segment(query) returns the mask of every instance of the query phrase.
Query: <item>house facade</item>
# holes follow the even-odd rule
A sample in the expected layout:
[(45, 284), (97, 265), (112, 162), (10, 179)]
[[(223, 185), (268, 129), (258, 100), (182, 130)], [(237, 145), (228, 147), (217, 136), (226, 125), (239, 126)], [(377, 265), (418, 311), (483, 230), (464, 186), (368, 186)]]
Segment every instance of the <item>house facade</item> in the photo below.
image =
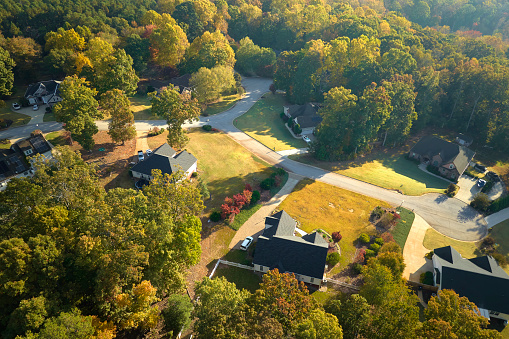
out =
[(457, 180), (464, 172), (468, 167), (475, 154), (475, 152), (464, 146), (448, 142), (442, 139), (432, 136), (425, 136), (416, 143), (409, 152), (408, 156), (411, 158), (416, 159), (422, 162), (436, 167), (441, 175), (453, 180)]
[(322, 117), (317, 113), (320, 107), (314, 103), (306, 103), (308, 104), (300, 105), (284, 106), (284, 114), (295, 123), (299, 125), (302, 130), (301, 134), (304, 135), (313, 133), (315, 129), (319, 124), (322, 120)]
[(316, 232), (299, 237), (294, 235), (296, 227), (296, 221), (292, 218), (283, 210), (273, 215), (266, 217), (263, 234), (259, 236), (256, 246), (253, 262), (254, 270), (258, 272), (264, 273), (276, 268), (283, 273), (293, 273), (298, 280), (310, 284), (320, 286), (325, 277), (325, 270), (328, 245), (321, 235)]
[(0, 189), (5, 189), (7, 182), (14, 177), (24, 177), (32, 175), (32, 165), (29, 157), (40, 154), (47, 159), (52, 159), (51, 146), (46, 140), (43, 135), (39, 134), (19, 141), (14, 144), (8, 149), (0, 149)]
[(28, 102), (32, 105), (39, 104), (37, 105), (47, 104), (52, 105), (63, 100), (60, 96), (59, 88), (61, 81), (49, 80), (51, 81), (44, 81), (32, 84), (28, 87), (24, 95)]
[(197, 159), (191, 154), (186, 151), (182, 151), (178, 153), (170, 146), (166, 143), (165, 143), (153, 152), (153, 154), (149, 156), (143, 161), (139, 162), (131, 168), (131, 172), (134, 178), (143, 179), (149, 181), (153, 179), (152, 174), (152, 170), (157, 169), (161, 171), (163, 175), (166, 174), (171, 174), (181, 170), (184, 172), (186, 177), (189, 178), (192, 174), (192, 173), (197, 171)]
[(489, 319), (496, 318), (509, 321), (509, 275), (501, 268), (493, 257), (487, 256), (468, 259), (463, 258), (454, 248), (448, 246), (435, 249), (433, 257), (432, 256), (434, 283), (439, 289), (451, 289), (461, 296), (466, 297), (478, 307), (481, 315)]

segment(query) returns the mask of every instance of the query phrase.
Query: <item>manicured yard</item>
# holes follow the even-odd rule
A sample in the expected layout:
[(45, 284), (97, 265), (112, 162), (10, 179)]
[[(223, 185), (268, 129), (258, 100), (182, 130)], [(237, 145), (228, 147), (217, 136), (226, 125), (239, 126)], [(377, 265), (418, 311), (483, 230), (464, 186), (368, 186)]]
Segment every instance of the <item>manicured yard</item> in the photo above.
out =
[(164, 118), (160, 116), (154, 115), (151, 112), (151, 105), (149, 96), (136, 94), (136, 95), (130, 98), (131, 103), (131, 107), (130, 107), (133, 112), (135, 120), (164, 120)]
[(67, 145), (62, 131), (55, 131), (57, 132), (53, 132), (46, 134), (45, 138), (54, 146), (62, 146)]
[(11, 147), (11, 143), (10, 141), (7, 143), (0, 143), (0, 149), (9, 149)]
[(220, 99), (220, 101), (213, 103), (208, 105), (202, 114), (205, 116), (213, 115), (224, 112), (234, 106), (237, 101), (241, 99), (241, 95), (236, 94), (232, 95), (226, 96)]
[(277, 209), (284, 210), (301, 223), (301, 229), (310, 234), (314, 229), (322, 228), (330, 234), (336, 231), (340, 231), (343, 237), (340, 242), (341, 254), (340, 267), (343, 268), (354, 260), (356, 249), (354, 243), (361, 233), (365, 232), (371, 234), (377, 233), (374, 227), (369, 221), (370, 213), (376, 206), (389, 207), (387, 203), (382, 201), (322, 183), (307, 179), (301, 181), (294, 190)]
[(400, 212), (401, 218), (391, 232), (397, 244), (403, 249), (404, 247), (409, 233), (415, 217), (415, 214), (411, 211), (400, 207), (396, 210)]
[(266, 93), (249, 111), (234, 121), (234, 125), (253, 138), (257, 140), (269, 148), (278, 151), (300, 148), (306, 148), (307, 144), (303, 140), (294, 138), (284, 125), (284, 123), (280, 117), (280, 113), (283, 112), (283, 107), (286, 103), (283, 95), (278, 94), (274, 95), (270, 93)]
[(47, 122), (56, 121), (56, 119), (54, 113), (55, 112), (46, 112), (43, 117), (43, 122)]
[[(497, 244), (499, 244), (497, 251), (506, 256), (509, 262), (509, 220), (506, 220), (494, 226), (491, 230), (489, 235), (494, 238)], [(509, 264), (504, 270), (509, 274)]]
[[(201, 129), (194, 129), (189, 132), (190, 142), (185, 148), (198, 158), (198, 170), (202, 178), (206, 179), (208, 183), (208, 188), (211, 195), (211, 199), (205, 202), (208, 211), (220, 207), (226, 196), (232, 196), (243, 191), (246, 183), (257, 184), (269, 176), (272, 172), (272, 168), (266, 163), (253, 155), (225, 134), (218, 132), (206, 132)], [(153, 150), (166, 141), (166, 132), (158, 136), (148, 138), (149, 147)]]
[(236, 230), (239, 230), (242, 225), (255, 213), (262, 207), (262, 205), (258, 203), (242, 210), (240, 212), (235, 218), (233, 223), (229, 226)]
[(309, 155), (296, 155), (290, 156), (291, 159), (309, 164), (353, 178), (386, 188), (400, 191), (404, 194), (409, 195), (420, 195), (433, 192), (443, 193), (449, 184), (449, 182), (428, 174), (420, 170), (415, 163), (406, 159), (403, 154), (387, 154), (382, 152), (378, 152), (356, 160), (348, 162), (324, 162), (318, 161)]
[(224, 277), (230, 282), (234, 282), (238, 289), (245, 289), (253, 293), (258, 289), (261, 282), (260, 277), (254, 273), (252, 271), (240, 268), (228, 266), (228, 267), (217, 268), (214, 278), (220, 277)]
[(430, 250), (446, 246), (451, 246), (455, 249), (465, 258), (473, 258), (482, 255), (478, 250), (478, 242), (467, 242), (455, 240), (445, 236), (430, 228), (426, 232), (423, 242), (424, 247)]
[(10, 109), (12, 102), (15, 102), (12, 100), (8, 100), (10, 101), (6, 101), (5, 106), (0, 108), (0, 119), (11, 120), (13, 121), (12, 125), (8, 127), (13, 127), (25, 125), (31, 120), (31, 117), (27, 115), (15, 112)]

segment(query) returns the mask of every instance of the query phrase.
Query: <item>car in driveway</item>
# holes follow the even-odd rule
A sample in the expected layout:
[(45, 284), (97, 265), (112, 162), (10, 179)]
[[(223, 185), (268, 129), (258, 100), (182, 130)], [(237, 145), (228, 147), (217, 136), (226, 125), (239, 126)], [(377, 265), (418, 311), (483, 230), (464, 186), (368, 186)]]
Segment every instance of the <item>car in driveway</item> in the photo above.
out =
[(484, 173), (486, 171), (486, 167), (478, 164), (475, 164), (474, 168), (481, 173)]
[(302, 138), (305, 142), (310, 143), (311, 141), (309, 137), (305, 135), (303, 135)]
[(501, 180), (498, 174), (494, 173), (496, 172), (488, 171), (490, 172), (487, 172), (486, 176), (492, 180), (492, 181), (496, 182), (500, 182)]
[(15, 103), (12, 103), (12, 107), (14, 110), (18, 110), (22, 107), (16, 102), (13, 102)]
[(152, 156), (152, 152), (153, 153), (151, 149), (147, 149), (146, 151), (146, 155), (148, 158), (151, 154)]
[(477, 186), (480, 188), (484, 187), (486, 184), (486, 180), (482, 179), (479, 179), (477, 183)]
[(246, 251), (248, 251), (247, 250), (253, 241), (253, 238), (249, 236), (245, 238), (245, 239), (240, 246), (240, 249)]
[(35, 111), (39, 109), (39, 107), (36, 103), (35, 105), (33, 105), (32, 109)]
[(138, 153), (138, 160), (139, 162), (144, 160), (144, 155), (142, 150), (139, 150)]

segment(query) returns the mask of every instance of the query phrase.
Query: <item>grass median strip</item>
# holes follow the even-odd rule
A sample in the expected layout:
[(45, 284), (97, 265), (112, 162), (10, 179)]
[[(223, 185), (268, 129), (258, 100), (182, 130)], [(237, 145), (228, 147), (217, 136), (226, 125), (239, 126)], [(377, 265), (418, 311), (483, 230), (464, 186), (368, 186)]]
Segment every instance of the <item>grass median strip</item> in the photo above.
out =
[(416, 215), (411, 211), (400, 207), (396, 209), (400, 214), (401, 219), (399, 219), (396, 225), (391, 232), (397, 244), (403, 249), (404, 247), (414, 220)]

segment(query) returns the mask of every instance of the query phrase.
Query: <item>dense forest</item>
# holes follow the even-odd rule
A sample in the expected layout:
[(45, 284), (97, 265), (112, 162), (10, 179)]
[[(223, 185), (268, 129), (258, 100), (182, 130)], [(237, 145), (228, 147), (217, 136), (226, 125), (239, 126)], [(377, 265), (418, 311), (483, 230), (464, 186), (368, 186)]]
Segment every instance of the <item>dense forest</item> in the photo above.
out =
[[(129, 111), (128, 96), (137, 92), (139, 79), (165, 73), (191, 73), (196, 98), (182, 98), (172, 89), (151, 95), (154, 110), (171, 111), (170, 144), (183, 146), (187, 140), (179, 125), (199, 115), (199, 106), (217, 99), (222, 94), (238, 91), (239, 74), (273, 77), (275, 89), (284, 90), (289, 103), (320, 102), (323, 121), (316, 131), (317, 141), (311, 146), (316, 158), (327, 160), (345, 159), (370, 150), (376, 140), (390, 146), (402, 143), (411, 133), (431, 125), (473, 135), (476, 141), (509, 152), (509, 58), (509, 4), (501, 1), (419, 1), (215, 0), (190, 0), (22, 1), (0, 0), (0, 98), (10, 98), (15, 84), (22, 86), (44, 79), (65, 79), (61, 91), (66, 100), (55, 107), (57, 117), (85, 148), (93, 147), (94, 119), (100, 117), (99, 104), (103, 110), (122, 105), (122, 112)], [(175, 185), (178, 178), (158, 177), (142, 192), (119, 189), (106, 191), (98, 185), (94, 168), (73, 153), (62, 149), (55, 164), (35, 163), (38, 170), (32, 180), (13, 180), (0, 196), (0, 332), (4, 338), (54, 338), (109, 338), (134, 331), (141, 333), (157, 327), (163, 317), (166, 331), (178, 332), (193, 316), (197, 318), (194, 328), (200, 338), (440, 338), (498, 338), (497, 332), (485, 330), (486, 320), (476, 315), (474, 305), (449, 292), (433, 300), (421, 324), (415, 300), (401, 278), (403, 264), (400, 249), (388, 248), (380, 258), (370, 260), (363, 271), (365, 284), (358, 294), (320, 306), (309, 297), (307, 290), (291, 277), (274, 272), (266, 276), (259, 290), (253, 294), (238, 290), (223, 280), (202, 281), (195, 292), (201, 297), (192, 314), (188, 300), (181, 300), (185, 271), (199, 260), (201, 223), (197, 217), (203, 208), (198, 190), (190, 185)], [(155, 302), (169, 295), (173, 306), (160, 313)], [(274, 297), (281, 290), (290, 291), (285, 301)], [(447, 301), (459, 307), (446, 312)]]

